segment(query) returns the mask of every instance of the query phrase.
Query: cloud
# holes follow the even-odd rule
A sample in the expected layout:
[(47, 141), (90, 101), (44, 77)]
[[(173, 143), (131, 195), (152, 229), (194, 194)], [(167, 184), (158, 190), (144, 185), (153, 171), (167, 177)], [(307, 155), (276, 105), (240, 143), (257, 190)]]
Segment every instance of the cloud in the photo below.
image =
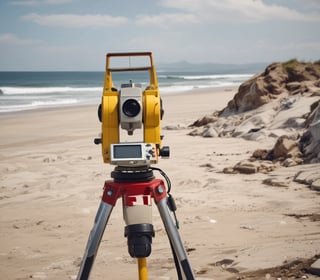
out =
[(12, 45), (17, 46), (32, 45), (41, 43), (41, 41), (37, 40), (23, 39), (19, 38), (13, 34), (9, 33), (3, 33), (5, 34), (0, 34), (0, 45)]
[[(272, 50), (290, 53), (297, 53), (297, 52), (301, 53), (305, 53), (307, 54), (313, 52), (316, 54), (319, 53), (320, 46), (320, 42), (314, 41), (310, 41), (304, 42), (306, 41), (292, 42), (284, 42), (280, 45), (276, 44), (271, 44), (273, 43), (268, 40), (260, 40), (256, 42), (255, 46), (260, 49), (271, 50), (272, 52)], [(317, 59), (320, 59), (320, 55), (319, 58)]]
[(318, 22), (320, 21), (320, 13), (315, 11), (307, 13), (283, 6), (272, 4), (268, 4), (260, 0), (223, 0), (225, 1), (217, 0), (200, 0), (196, 1), (190, 0), (177, 0), (173, 1), (169, 0), (161, 0), (161, 5), (168, 8), (171, 8), (186, 12), (192, 12), (196, 15), (198, 19), (207, 22), (227, 21), (232, 22), (244, 22), (246, 23), (278, 20), (295, 21)]
[(174, 13), (170, 14), (163, 14), (151, 16), (149, 15), (143, 15), (137, 16), (136, 20), (135, 22), (139, 25), (147, 25), (152, 24), (165, 27), (165, 26), (179, 24), (197, 23), (199, 21), (198, 20), (195, 16), (195, 15), (188, 13)]
[(298, 7), (302, 10), (306, 10), (313, 11), (318, 10), (318, 13), (320, 10), (320, 4), (319, 0), (304, 0), (303, 2), (300, 0), (290, 0), (290, 2), (289, 2), (286, 0), (281, 0), (283, 1), (288, 5), (293, 5)]
[(115, 16), (96, 14), (87, 14), (83, 15), (71, 14), (60, 14), (42, 15), (34, 13), (21, 16), (22, 20), (29, 21), (41, 25), (45, 26), (60, 27), (74, 28), (93, 27), (109, 27), (124, 24), (128, 22), (127, 18), (119, 16)]
[(47, 5), (56, 5), (68, 3), (72, 2), (74, 0), (14, 0), (9, 3), (13, 5), (30, 6)]

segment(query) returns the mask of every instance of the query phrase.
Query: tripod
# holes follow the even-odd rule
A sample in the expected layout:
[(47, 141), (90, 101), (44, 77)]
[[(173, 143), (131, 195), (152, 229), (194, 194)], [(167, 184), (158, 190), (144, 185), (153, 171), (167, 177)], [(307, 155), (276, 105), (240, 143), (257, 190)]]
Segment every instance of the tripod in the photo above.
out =
[(137, 258), (138, 262), (139, 280), (147, 280), (148, 278), (146, 259), (151, 253), (151, 245), (154, 234), (153, 226), (151, 220), (151, 197), (155, 201), (170, 242), (175, 262), (178, 278), (182, 279), (181, 267), (187, 280), (194, 280), (194, 276), (176, 226), (170, 214), (169, 209), (175, 211), (176, 208), (172, 196), (167, 191), (163, 180), (154, 178), (153, 170), (158, 170), (164, 175), (170, 188), (170, 180), (160, 169), (147, 167), (139, 168), (127, 168), (117, 166), (110, 176), (115, 180), (109, 180), (105, 182), (102, 199), (95, 218), (94, 225), (90, 233), (77, 280), (84, 280), (88, 279), (104, 232), (110, 216), (118, 198), (122, 198), (124, 218), (127, 225), (125, 228), (125, 235), (128, 239), (128, 250), (131, 257)]

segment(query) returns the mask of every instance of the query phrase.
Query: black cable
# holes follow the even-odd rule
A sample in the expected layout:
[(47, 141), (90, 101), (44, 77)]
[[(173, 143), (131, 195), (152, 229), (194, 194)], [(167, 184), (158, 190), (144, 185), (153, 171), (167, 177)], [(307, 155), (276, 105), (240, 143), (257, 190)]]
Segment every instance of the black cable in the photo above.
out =
[(167, 175), (162, 169), (154, 167), (150, 167), (150, 169), (158, 171), (165, 179), (167, 183), (167, 189), (168, 187), (167, 193), (169, 194), (171, 190), (171, 183), (170, 179)]
[(177, 229), (179, 229), (179, 222), (178, 220), (175, 212), (177, 209), (175, 202), (171, 194), (170, 195), (171, 187), (171, 182), (169, 177), (168, 176), (162, 169), (154, 167), (149, 167), (153, 170), (155, 170), (159, 172), (165, 179), (167, 183), (167, 185), (168, 191), (167, 189), (168, 198), (167, 203), (168, 207), (172, 213), (173, 213)]
[[(155, 170), (159, 172), (165, 179), (167, 183), (167, 189), (168, 187), (167, 194), (168, 194), (167, 203), (168, 207), (172, 213), (173, 213), (176, 225), (176, 228), (179, 229), (179, 223), (175, 212), (177, 209), (176, 205), (172, 196), (170, 193), (171, 189), (171, 183), (170, 179), (164, 171), (159, 168), (153, 167), (150, 168), (153, 170)], [(169, 239), (171, 248), (173, 256), (177, 274), (179, 280), (183, 280), (183, 276), (182, 276), (180, 264), (178, 258), (176, 254), (172, 243), (170, 239), (169, 237)]]

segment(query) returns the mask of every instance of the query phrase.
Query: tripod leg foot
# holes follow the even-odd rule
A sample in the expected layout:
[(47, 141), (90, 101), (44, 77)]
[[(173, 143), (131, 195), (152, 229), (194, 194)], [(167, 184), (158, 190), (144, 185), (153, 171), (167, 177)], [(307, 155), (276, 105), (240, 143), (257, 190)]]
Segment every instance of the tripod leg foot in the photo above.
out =
[(78, 280), (87, 280), (89, 277), (100, 243), (106, 226), (112, 210), (113, 206), (109, 204), (102, 201), (100, 205), (95, 218), (94, 225), (90, 233), (85, 252), (77, 279)]
[(195, 279), (189, 262), (187, 256), (186, 252), (183, 246), (178, 230), (175, 225), (170, 215), (169, 210), (167, 204), (167, 198), (164, 198), (159, 201), (158, 201), (157, 205), (160, 215), (165, 227), (167, 234), (177, 256), (181, 267), (187, 280), (193, 280)]

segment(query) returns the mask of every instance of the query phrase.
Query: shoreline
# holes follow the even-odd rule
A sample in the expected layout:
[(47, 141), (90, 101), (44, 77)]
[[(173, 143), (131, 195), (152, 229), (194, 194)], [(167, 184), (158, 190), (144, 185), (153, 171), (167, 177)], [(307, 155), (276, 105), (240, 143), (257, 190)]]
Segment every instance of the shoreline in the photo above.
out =
[[(37, 108), (17, 110), (13, 111), (4, 112), (0, 112), (0, 119), (5, 118), (9, 118), (25, 114), (31, 114), (34, 112), (52, 111), (57, 110), (61, 110), (73, 108), (90, 107), (97, 106), (100, 104), (92, 102), (88, 103), (82, 103), (66, 104), (49, 106), (45, 106)], [(162, 94), (160, 89), (160, 95), (162, 98), (168, 96), (184, 96), (198, 94), (196, 95), (219, 93), (229, 91), (233, 91), (238, 89), (238, 86), (232, 86), (228, 87), (213, 87), (199, 88), (195, 88), (191, 90), (186, 91), (165, 93)]]

